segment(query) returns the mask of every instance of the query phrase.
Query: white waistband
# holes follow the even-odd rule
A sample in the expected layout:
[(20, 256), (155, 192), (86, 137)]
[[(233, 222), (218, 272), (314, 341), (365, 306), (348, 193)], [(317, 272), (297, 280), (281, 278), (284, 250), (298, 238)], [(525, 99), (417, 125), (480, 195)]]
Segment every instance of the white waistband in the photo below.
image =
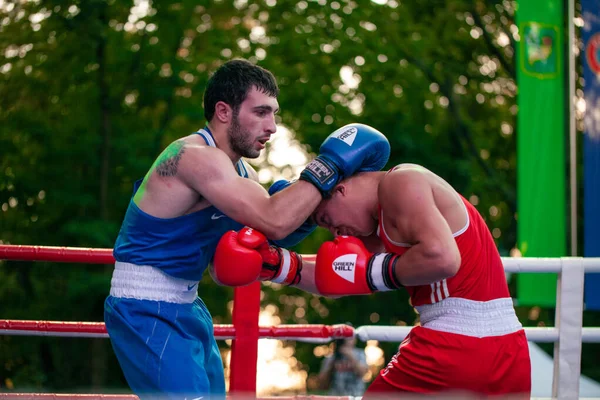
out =
[(516, 315), (511, 298), (503, 298), (486, 301), (478, 301), (449, 297), (437, 303), (415, 307), (420, 315), (421, 325), (430, 329), (476, 337), (500, 336), (510, 334), (521, 330), (522, 326)]
[(143, 300), (163, 301), (173, 303), (193, 303), (197, 297), (198, 285), (199, 282), (172, 277), (159, 269), (151, 266), (139, 266), (134, 264), (116, 261), (115, 268), (112, 277), (110, 295), (114, 297), (125, 298), (131, 298)]

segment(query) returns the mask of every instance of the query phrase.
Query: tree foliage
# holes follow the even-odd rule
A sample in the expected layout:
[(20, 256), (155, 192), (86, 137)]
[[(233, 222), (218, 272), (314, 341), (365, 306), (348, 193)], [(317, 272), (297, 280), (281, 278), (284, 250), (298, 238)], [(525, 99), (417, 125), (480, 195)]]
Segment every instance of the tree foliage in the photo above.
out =
[[(389, 167), (402, 162), (419, 162), (442, 176), (477, 206), (491, 229), (503, 255), (516, 245), (516, 166), (515, 137), (516, 95), (514, 52), (514, 1), (433, 0), (428, 2), (299, 0), (158, 2), (111, 0), (64, 1), (0, 2), (0, 240), (4, 243), (112, 247), (135, 180), (142, 176), (166, 144), (203, 126), (202, 93), (210, 73), (228, 58), (245, 57), (273, 71), (280, 85), (280, 123), (290, 128), (309, 151), (315, 151), (329, 131), (352, 121), (367, 123), (386, 133), (393, 147)], [(112, 266), (54, 265), (43, 263), (0, 262), (0, 307), (2, 318), (100, 321)], [(0, 386), (51, 390), (123, 388), (125, 384), (107, 340), (0, 337)], [(403, 291), (360, 298), (326, 299), (274, 286), (264, 286), (263, 304), (276, 304), (283, 322), (378, 324), (413, 324), (416, 318)], [(206, 275), (200, 290), (217, 323), (231, 322), (226, 298), (231, 298), (231, 290), (214, 285)], [(297, 356), (312, 374), (319, 367), (311, 346), (297, 344)], [(329, 234), (319, 229), (296, 249), (312, 254)], [(395, 351), (393, 343), (384, 346), (387, 359)], [(600, 375), (591, 365), (589, 373)], [(528, 310), (519, 311), (525, 320)]]

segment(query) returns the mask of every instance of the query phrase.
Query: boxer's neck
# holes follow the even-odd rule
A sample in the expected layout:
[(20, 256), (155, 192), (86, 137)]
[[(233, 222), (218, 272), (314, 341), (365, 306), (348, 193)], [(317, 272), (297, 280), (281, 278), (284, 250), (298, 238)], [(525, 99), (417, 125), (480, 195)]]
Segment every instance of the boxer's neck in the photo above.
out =
[(206, 123), (212, 135), (216, 145), (216, 147), (226, 153), (231, 160), (234, 165), (240, 160), (242, 156), (233, 151), (230, 145), (230, 141), (228, 139), (227, 125), (218, 122), (212, 121), (214, 122)]

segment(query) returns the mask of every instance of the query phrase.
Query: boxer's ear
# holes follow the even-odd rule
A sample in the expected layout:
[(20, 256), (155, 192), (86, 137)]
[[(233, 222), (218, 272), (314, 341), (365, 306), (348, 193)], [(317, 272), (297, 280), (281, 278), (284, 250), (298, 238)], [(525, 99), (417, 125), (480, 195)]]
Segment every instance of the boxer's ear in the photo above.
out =
[(332, 192), (332, 197), (335, 195), (340, 195), (345, 197), (347, 193), (347, 186), (343, 183), (339, 183), (339, 184), (335, 186)]
[(226, 103), (222, 101), (220, 101), (216, 103), (215, 108), (214, 118), (217, 118), (219, 122), (223, 123), (227, 123), (230, 122), (231, 118), (232, 118), (233, 112), (232, 108)]

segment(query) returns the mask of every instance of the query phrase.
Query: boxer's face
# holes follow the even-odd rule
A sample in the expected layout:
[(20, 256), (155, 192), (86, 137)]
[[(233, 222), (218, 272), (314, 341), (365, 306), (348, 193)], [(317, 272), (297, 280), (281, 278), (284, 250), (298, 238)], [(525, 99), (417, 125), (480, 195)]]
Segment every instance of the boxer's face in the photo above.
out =
[(228, 136), (231, 148), (233, 151), (243, 157), (252, 158), (258, 157), (265, 144), (276, 131), (275, 115), (279, 110), (279, 106), (276, 98), (268, 95), (255, 87), (253, 87), (237, 110), (233, 110), (233, 114), (232, 119), (227, 129)]
[(352, 191), (337, 189), (343, 185), (338, 185), (330, 198), (322, 201), (313, 214), (314, 221), (320, 226), (329, 230), (335, 236), (343, 235), (354, 236), (369, 236), (376, 230), (377, 224), (371, 215), (370, 210), (366, 207), (361, 206), (364, 202), (355, 196), (365, 196), (358, 191)]

